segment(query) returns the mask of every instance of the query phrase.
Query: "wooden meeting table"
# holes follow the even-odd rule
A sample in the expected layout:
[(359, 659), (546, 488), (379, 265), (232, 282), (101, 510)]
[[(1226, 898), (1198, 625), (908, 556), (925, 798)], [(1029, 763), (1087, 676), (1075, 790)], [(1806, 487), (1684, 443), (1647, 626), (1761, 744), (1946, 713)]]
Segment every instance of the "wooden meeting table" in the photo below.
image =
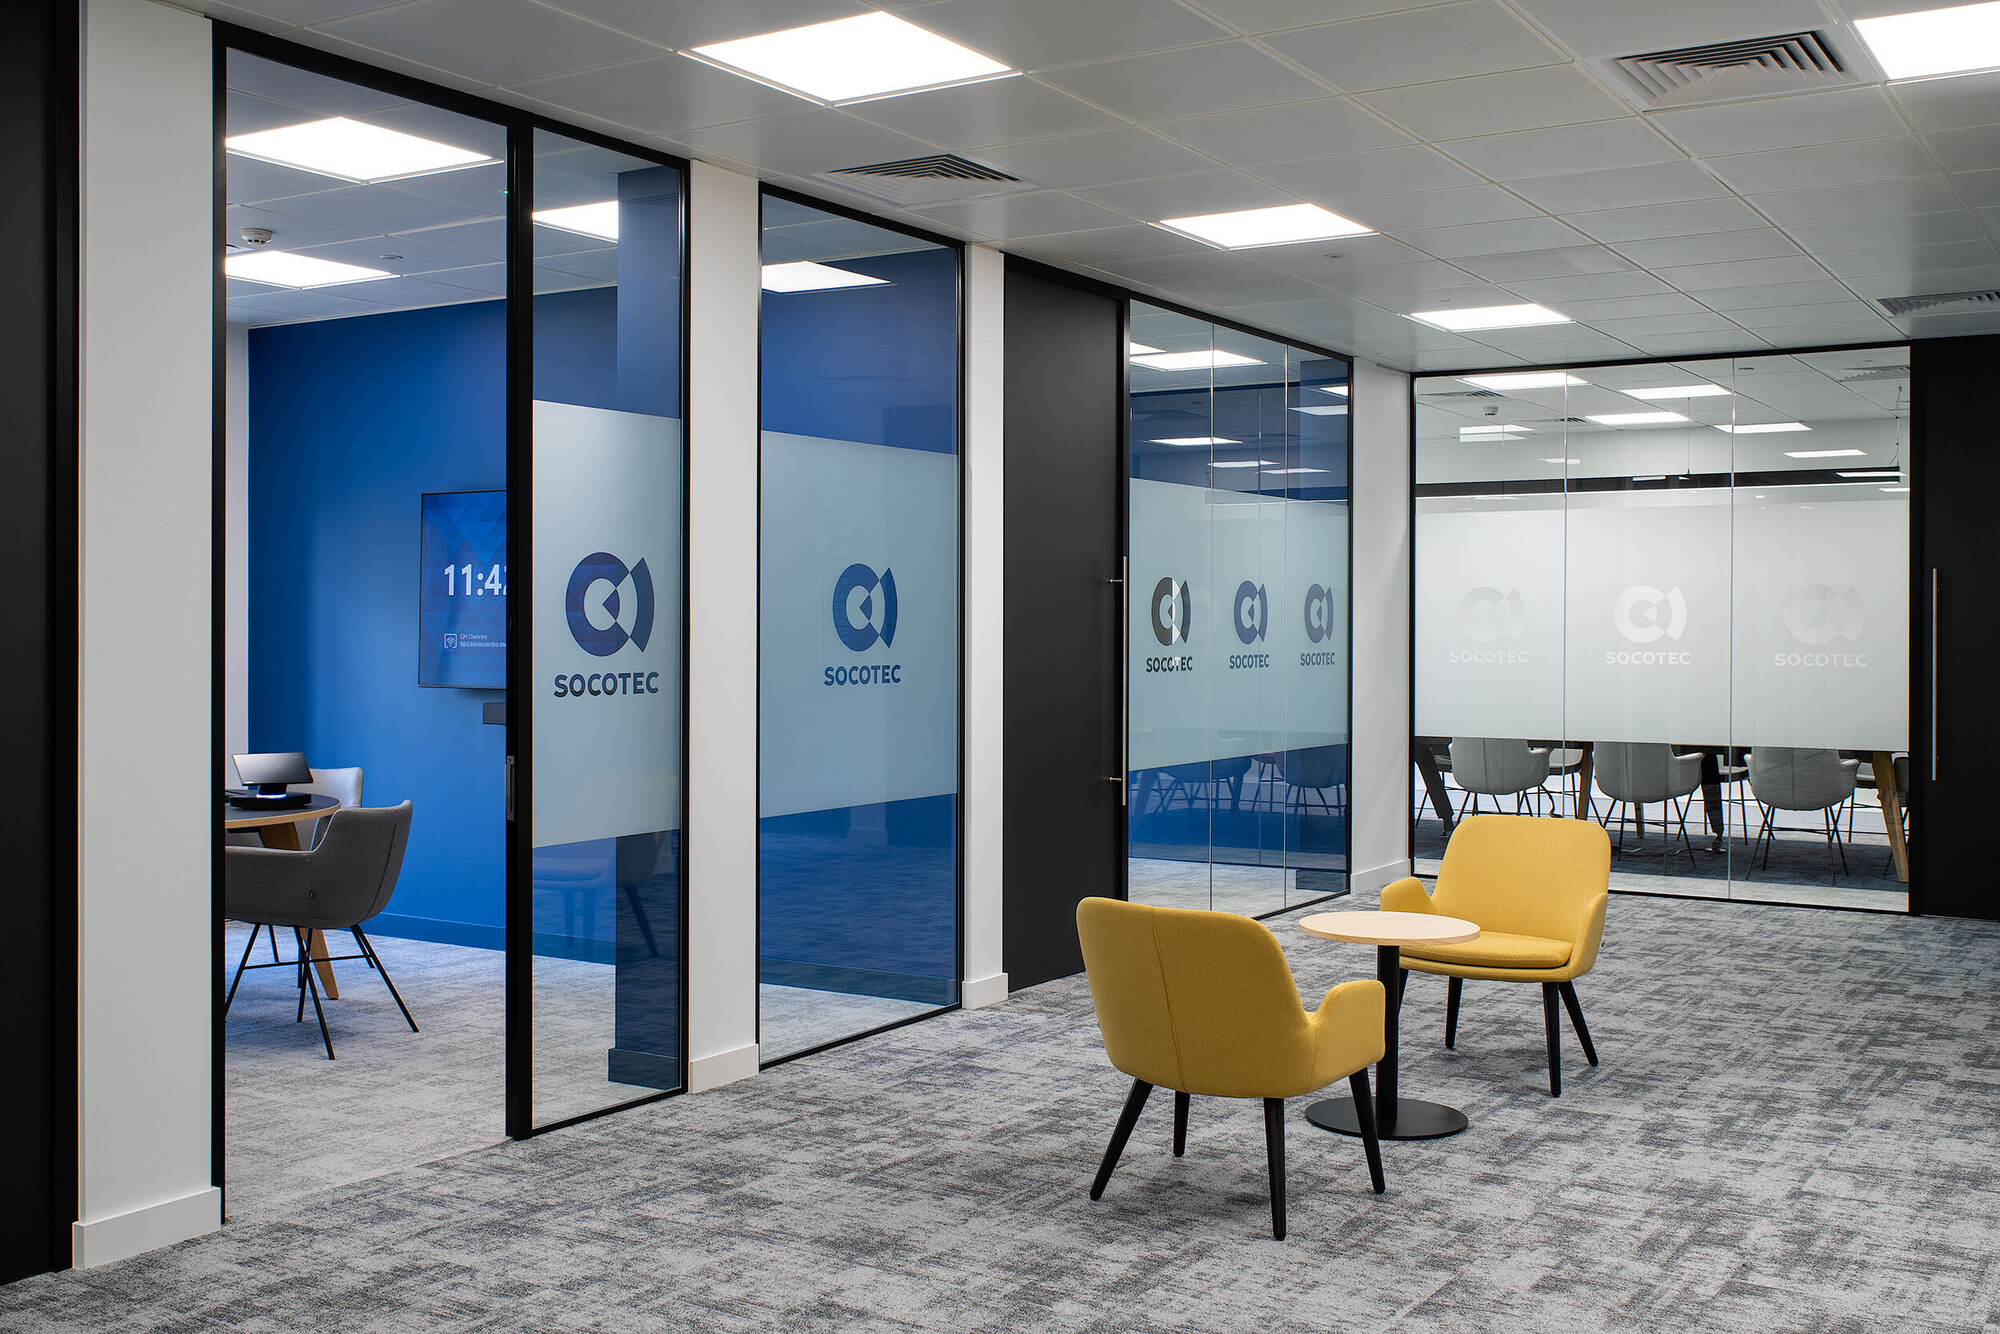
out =
[[(1377, 949), (1378, 977), (1385, 991), (1384, 1054), (1378, 1064), (1374, 1100), (1379, 1138), (1387, 1140), (1439, 1139), (1465, 1130), (1469, 1122), (1461, 1111), (1440, 1104), (1398, 1097), (1398, 1046), (1403, 974), (1399, 947), (1465, 943), (1479, 938), (1480, 928), (1470, 921), (1426, 913), (1367, 911), (1334, 911), (1307, 916), (1298, 923), (1303, 933), (1322, 939), (1374, 945)], [(1321, 1128), (1356, 1136), (1362, 1132), (1352, 1098), (1322, 1100), (1307, 1107), (1306, 1118)]]
[[(267, 848), (286, 851), (302, 851), (299, 833), (300, 826), (327, 817), (342, 805), (332, 796), (314, 794), (304, 806), (276, 809), (249, 809), (224, 805), (224, 829), (230, 832), (255, 831)], [(308, 949), (323, 990), (329, 999), (340, 999), (322, 931), (315, 929), (309, 933)]]

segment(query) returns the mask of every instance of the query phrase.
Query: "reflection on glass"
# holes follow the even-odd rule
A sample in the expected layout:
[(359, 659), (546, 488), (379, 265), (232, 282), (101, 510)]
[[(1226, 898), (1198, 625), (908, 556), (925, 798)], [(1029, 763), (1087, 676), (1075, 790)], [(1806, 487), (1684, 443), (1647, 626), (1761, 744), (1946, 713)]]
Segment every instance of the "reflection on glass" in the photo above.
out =
[(681, 344), (682, 172), (549, 133), (536, 132), (534, 169), (533, 648), (533, 1117), (540, 1125), (680, 1086), (682, 1065), (681, 969), (682, 484)]
[(1129, 893), (1135, 901), (1262, 914), (1345, 890), (1347, 864), (1347, 638), (1348, 634), (1347, 365), (1171, 311), (1133, 303), (1129, 509)]
[(1867, 906), (1905, 904), (1904, 798), (1907, 791), (1908, 349), (1884, 349), (1584, 368), (1474, 381), (1444, 376), (1416, 380), (1416, 733), (1412, 741), (1413, 850), (1420, 870), (1434, 870), (1455, 820), (1476, 809), (1598, 818), (1615, 837), (1614, 888)]
[(759, 975), (761, 1056), (768, 1061), (868, 1031), (957, 1001), (959, 697), (958, 251), (769, 195), (763, 201), (760, 685)]

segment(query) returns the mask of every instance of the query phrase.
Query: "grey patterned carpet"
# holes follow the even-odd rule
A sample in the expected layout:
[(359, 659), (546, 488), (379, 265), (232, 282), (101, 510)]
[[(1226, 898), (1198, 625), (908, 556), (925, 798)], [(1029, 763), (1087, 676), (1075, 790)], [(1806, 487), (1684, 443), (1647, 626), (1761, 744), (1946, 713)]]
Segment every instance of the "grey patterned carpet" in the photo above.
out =
[[(2000, 1328), (2000, 1001), (2000, 928), (1981, 923), (1623, 897), (1613, 902), (1602, 963), (1579, 987), (1605, 1065), (1588, 1070), (1568, 1034), (1565, 1096), (1546, 1096), (1538, 994), (1528, 988), (1469, 983), (1458, 1052), (1440, 1050), (1443, 981), (1413, 977), (1404, 1025), (1404, 1091), (1464, 1107), (1473, 1128), (1451, 1140), (1385, 1146), (1389, 1193), (1371, 1196), (1358, 1143), (1316, 1131), (1291, 1107), (1291, 1240), (1270, 1240), (1256, 1106), (1197, 1100), (1186, 1159), (1169, 1156), (1169, 1102), (1158, 1094), (1102, 1203), (1084, 1192), (1127, 1083), (1105, 1065), (1081, 979), (1044, 985), (992, 1010), (951, 1014), (773, 1070), (757, 1079), (524, 1142), (473, 1151), (304, 1198), (281, 1213), (103, 1270), (47, 1276), (0, 1289), (0, 1328), (11, 1330), (365, 1330), (1384, 1331), (1993, 1331)], [(1283, 918), (1274, 923), (1308, 995), (1372, 967), (1366, 950), (1304, 939)]]

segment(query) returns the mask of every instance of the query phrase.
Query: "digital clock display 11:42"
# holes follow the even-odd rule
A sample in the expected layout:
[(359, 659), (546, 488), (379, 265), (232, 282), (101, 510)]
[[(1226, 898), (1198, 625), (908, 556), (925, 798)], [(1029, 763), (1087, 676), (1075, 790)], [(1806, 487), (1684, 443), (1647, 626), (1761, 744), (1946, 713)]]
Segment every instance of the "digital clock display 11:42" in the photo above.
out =
[(506, 566), (494, 563), (483, 574), (469, 563), (460, 566), (445, 566), (446, 596), (495, 594), (505, 595)]

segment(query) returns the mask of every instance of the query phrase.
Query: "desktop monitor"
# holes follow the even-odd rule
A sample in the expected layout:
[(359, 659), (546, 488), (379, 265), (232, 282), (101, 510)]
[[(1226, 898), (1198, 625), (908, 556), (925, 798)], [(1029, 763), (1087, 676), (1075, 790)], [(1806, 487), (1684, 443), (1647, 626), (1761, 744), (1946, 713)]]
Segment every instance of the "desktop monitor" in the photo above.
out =
[(237, 755), (233, 757), (239, 779), (244, 785), (263, 795), (283, 794), (290, 783), (311, 783), (312, 777), (304, 752), (274, 752)]

